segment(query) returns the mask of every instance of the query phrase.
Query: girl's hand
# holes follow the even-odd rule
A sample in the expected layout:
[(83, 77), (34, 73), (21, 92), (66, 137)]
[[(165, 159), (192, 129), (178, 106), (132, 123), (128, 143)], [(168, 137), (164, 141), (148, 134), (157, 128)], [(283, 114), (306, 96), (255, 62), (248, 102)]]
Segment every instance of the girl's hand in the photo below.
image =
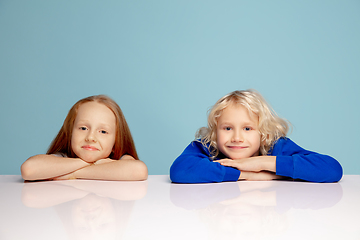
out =
[(118, 160), (109, 159), (111, 158), (107, 158), (105, 159), (100, 159), (94, 162), (93, 165), (97, 165), (101, 164), (113, 162)]
[(219, 162), (221, 165), (236, 168), (241, 171), (253, 172), (257, 172), (264, 171), (264, 170), (272, 172), (276, 172), (276, 157), (274, 156), (256, 156), (258, 157), (253, 157), (241, 159), (234, 159), (236, 160), (228, 159), (223, 159), (215, 161), (213, 162)]
[(51, 179), (55, 181), (58, 180), (72, 180), (76, 179), (75, 174), (74, 176), (74, 172), (67, 174), (53, 178)]
[[(54, 178), (51, 180), (71, 180), (76, 179), (76, 171), (74, 171), (74, 172), (60, 176)], [(87, 167), (95, 165), (96, 165), (112, 162), (117, 160), (113, 160), (109, 158), (105, 158), (107, 159), (102, 159), (95, 161), (91, 163), (88, 163), (88, 166), (85, 167)]]

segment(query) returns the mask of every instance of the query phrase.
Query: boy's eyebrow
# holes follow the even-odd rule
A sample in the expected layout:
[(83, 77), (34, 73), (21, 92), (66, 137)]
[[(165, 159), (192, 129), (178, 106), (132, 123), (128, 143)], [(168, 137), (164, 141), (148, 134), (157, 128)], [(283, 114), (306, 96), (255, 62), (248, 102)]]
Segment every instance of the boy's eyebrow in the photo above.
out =
[(232, 125), (232, 123), (228, 122), (222, 122), (220, 123), (218, 122), (219, 125)]
[[(256, 125), (256, 122), (254, 121), (250, 122), (246, 121), (248, 122), (242, 122), (241, 125)], [(236, 124), (229, 122), (225, 121), (227, 122), (222, 122), (217, 125), (236, 125)]]
[(256, 126), (256, 122), (254, 121), (250, 121), (252, 122), (245, 122), (242, 124), (247, 125), (254, 125), (255, 124)]

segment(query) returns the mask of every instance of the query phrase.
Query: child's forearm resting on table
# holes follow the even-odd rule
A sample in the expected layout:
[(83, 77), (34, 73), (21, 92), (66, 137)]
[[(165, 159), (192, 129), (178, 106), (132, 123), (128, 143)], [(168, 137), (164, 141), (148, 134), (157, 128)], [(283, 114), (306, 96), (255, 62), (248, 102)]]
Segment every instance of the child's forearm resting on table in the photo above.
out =
[(258, 156), (256, 157), (247, 158), (241, 159), (234, 159), (236, 160), (228, 159), (224, 159), (216, 161), (217, 162), (224, 166), (233, 167), (241, 171), (239, 178), (239, 180), (269, 180), (283, 178), (276, 175), (276, 156)]
[(21, 171), (22, 177), (26, 180), (40, 180), (49, 179), (71, 173), (77, 170), (91, 165), (91, 163), (88, 163), (79, 158), (74, 158), (60, 157), (58, 156), (41, 154), (31, 157), (24, 162), (21, 167)]
[(80, 179), (88, 179), (109, 180), (125, 180), (129, 181), (140, 180), (146, 180), (148, 176), (148, 171), (146, 166), (143, 162), (139, 160), (129, 159), (122, 159), (120, 160), (113, 160), (110, 162), (99, 164), (95, 164), (85, 168), (81, 168), (73, 173), (72, 172), (73, 178)]
[(79, 158), (73, 158), (61, 157), (50, 155), (36, 155), (25, 161), (21, 168), (22, 177), (26, 180), (60, 180), (80, 178), (89, 179), (116, 180), (143, 180), (147, 179), (147, 167), (141, 160), (135, 160), (131, 157), (125, 157), (121, 160), (102, 159), (92, 163), (86, 162)]

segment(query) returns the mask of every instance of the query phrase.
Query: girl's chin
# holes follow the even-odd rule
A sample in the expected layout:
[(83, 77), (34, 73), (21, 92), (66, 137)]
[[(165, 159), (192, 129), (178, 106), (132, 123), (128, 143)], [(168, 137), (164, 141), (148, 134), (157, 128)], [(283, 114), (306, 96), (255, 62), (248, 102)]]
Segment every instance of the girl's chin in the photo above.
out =
[(92, 163), (97, 161), (98, 160), (100, 159), (94, 158), (84, 157), (80, 157), (80, 159), (82, 159), (84, 161), (88, 163)]

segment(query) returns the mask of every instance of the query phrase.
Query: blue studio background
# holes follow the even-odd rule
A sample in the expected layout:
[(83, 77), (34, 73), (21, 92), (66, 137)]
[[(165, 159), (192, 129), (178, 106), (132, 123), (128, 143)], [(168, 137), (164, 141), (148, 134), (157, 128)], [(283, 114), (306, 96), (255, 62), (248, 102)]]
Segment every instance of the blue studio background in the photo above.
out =
[(71, 106), (80, 99), (94, 94), (106, 94), (113, 98), (121, 107), (130, 126), (140, 158), (147, 164), (150, 174), (168, 174), (171, 163), (193, 139), (197, 128), (206, 125), (207, 110), (221, 97), (232, 90), (254, 88), (261, 92), (280, 116), (288, 119), (294, 127), (290, 137), (303, 148), (331, 155), (339, 160), (346, 174), (360, 174), (360, 160), (357, 153), (360, 133), (360, 1), (303, 0), (289, 1), (280, 0), (268, 1), (229, 1), (190, 0), (168, 1), (163, 0), (115, 1), (90, 1), (0, 0), (0, 112), (1, 136), (0, 140), (1, 156), (0, 174), (20, 174), (20, 165), (30, 156), (46, 152), (48, 146), (59, 130)]

